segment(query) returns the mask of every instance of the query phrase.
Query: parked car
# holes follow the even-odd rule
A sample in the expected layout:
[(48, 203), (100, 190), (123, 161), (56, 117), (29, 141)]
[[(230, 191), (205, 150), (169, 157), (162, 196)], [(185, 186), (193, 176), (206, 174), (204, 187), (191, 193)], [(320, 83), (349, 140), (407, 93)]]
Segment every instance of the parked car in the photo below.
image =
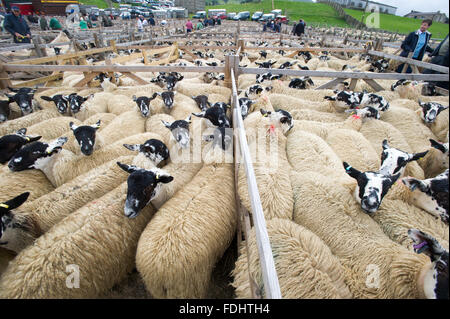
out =
[(227, 14), (223, 12), (220, 13), (216, 16), (213, 17), (216, 19), (220, 19), (224, 20), (222, 19), (227, 19)]
[(231, 12), (227, 14), (227, 19), (229, 19), (230, 20), (234, 18), (235, 15), (236, 17), (236, 13), (235, 12)]
[(281, 23), (287, 24), (289, 23), (289, 19), (285, 16), (284, 15), (280, 15), (276, 17), (280, 19), (281, 19)]
[(263, 13), (262, 11), (257, 11), (256, 13), (255, 11), (251, 18), (252, 21), (257, 21), (262, 17)]
[(234, 15), (233, 20), (246, 20), (250, 19), (250, 12), (248, 11), (242, 11), (244, 12), (239, 12), (235, 17)]
[(206, 18), (206, 11), (197, 11), (195, 15), (192, 16), (192, 18), (197, 19), (201, 19)]
[(268, 14), (263, 14), (263, 15), (259, 20), (259, 21), (264, 22), (266, 22), (267, 21), (275, 18), (274, 14), (270, 13)]
[(275, 18), (282, 14), (282, 10), (280, 9), (274, 9), (276, 10), (272, 10), (271, 13), (274, 14)]

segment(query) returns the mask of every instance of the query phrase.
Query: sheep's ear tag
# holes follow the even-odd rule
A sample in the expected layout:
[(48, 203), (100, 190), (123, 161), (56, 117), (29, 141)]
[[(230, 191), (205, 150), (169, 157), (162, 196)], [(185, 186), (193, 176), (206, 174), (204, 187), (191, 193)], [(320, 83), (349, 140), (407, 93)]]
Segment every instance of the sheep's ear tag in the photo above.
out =
[(160, 177), (159, 174), (156, 174), (156, 180), (158, 181)]
[(24, 138), (29, 142), (30, 140), (31, 139), (25, 136)]
[(352, 167), (349, 165), (346, 169), (346, 171), (349, 171)]
[(274, 132), (275, 134), (275, 127), (272, 123), (269, 128), (269, 132), (273, 134)]
[(413, 247), (416, 251), (419, 254), (428, 249), (429, 249), (429, 247), (426, 241), (425, 241), (421, 243), (416, 245), (413, 245)]
[(4, 208), (9, 209), (9, 206), (5, 204), (1, 203), (0, 202), (0, 207)]
[(355, 119), (360, 119), (361, 117), (355, 114), (354, 114), (351, 116)]

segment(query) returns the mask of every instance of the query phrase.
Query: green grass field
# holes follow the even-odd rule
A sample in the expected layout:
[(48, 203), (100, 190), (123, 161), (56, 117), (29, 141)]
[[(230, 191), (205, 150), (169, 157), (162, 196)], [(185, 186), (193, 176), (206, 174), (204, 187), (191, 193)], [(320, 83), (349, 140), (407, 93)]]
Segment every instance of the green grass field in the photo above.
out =
[[(105, 9), (110, 7), (105, 0), (81, 0), (80, 3), (84, 5), (94, 5), (98, 7), (100, 9)], [(111, 2), (112, 6), (116, 8), (120, 7), (119, 6), (119, 4), (117, 3)]]
[[(305, 20), (307, 24), (314, 25), (319, 23), (323, 25), (346, 27), (349, 27), (345, 20), (339, 17), (334, 9), (327, 5), (322, 4), (286, 1), (275, 1), (275, 9), (280, 9), (284, 10), (283, 14), (289, 17), (290, 22), (297, 21), (301, 18)], [(205, 9), (225, 9), (230, 12), (250, 11), (251, 15), (256, 11), (262, 11), (269, 14), (272, 9), (272, 0), (263, 0), (259, 3), (233, 3), (230, 1), (226, 4), (221, 4), (214, 6), (206, 6)]]
[[(407, 34), (419, 28), (421, 23), (421, 20), (409, 18), (386, 14), (380, 14), (380, 29)], [(432, 34), (433, 38), (444, 38), (448, 34), (449, 30), (449, 25), (447, 24), (434, 22), (429, 30)], [(348, 14), (352, 16), (361, 21), (361, 18), (364, 13), (363, 11), (347, 9), (344, 9)]]

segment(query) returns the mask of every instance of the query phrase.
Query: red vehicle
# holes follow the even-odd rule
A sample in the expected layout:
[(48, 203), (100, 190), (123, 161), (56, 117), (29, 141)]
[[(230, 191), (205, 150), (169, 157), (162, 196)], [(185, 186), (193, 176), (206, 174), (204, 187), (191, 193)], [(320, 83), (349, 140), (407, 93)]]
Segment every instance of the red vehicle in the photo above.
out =
[(281, 19), (281, 23), (288, 24), (289, 20), (286, 16), (279, 15), (278, 17), (277, 15), (277, 19)]
[(225, 19), (227, 18), (227, 14), (223, 12), (221, 13), (217, 14), (219, 15), (214, 15), (213, 18), (216, 19)]
[(19, 7), (20, 11), (20, 14), (25, 15), (29, 15), (34, 11), (33, 7), (32, 2), (18, 2), (16, 3), (10, 3), (10, 6), (14, 6), (12, 5)]

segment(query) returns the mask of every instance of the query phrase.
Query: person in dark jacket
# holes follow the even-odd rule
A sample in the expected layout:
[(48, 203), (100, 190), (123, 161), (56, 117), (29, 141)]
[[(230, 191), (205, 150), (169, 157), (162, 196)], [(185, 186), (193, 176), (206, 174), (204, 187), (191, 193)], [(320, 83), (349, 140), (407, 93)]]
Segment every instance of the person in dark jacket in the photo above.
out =
[[(407, 57), (410, 52), (413, 52), (412, 59), (422, 61), (425, 52), (433, 52), (433, 51), (428, 44), (432, 34), (426, 30), (432, 25), (432, 20), (428, 19), (423, 20), (420, 28), (416, 31), (410, 33), (403, 42), (401, 46), (402, 51), (400, 55), (402, 57)], [(405, 64), (400, 64), (395, 72), (401, 73)], [(412, 73), (412, 70), (410, 66), (408, 66), (406, 73)]]
[(298, 24), (295, 26), (294, 35), (301, 36), (303, 33), (304, 35), (306, 23), (301, 19), (300, 19)]
[(154, 16), (150, 16), (149, 20), (148, 18), (148, 22), (151, 26), (155, 26), (155, 21), (153, 17)]
[(16, 6), (12, 6), (11, 9), (12, 13), (8, 14), (5, 19), (4, 23), (4, 27), (8, 32), (12, 34), (15, 43), (30, 43), (31, 37), (30, 29), (25, 19), (21, 16), (19, 8)]
[(45, 16), (44, 12), (40, 12), (40, 17), (39, 22), (41, 30), (46, 31), (44, 30), (49, 30), (48, 22)]
[[(449, 35), (447, 34), (446, 38), (441, 42), (431, 54), (432, 58), (430, 62), (431, 63), (447, 67), (449, 67)], [(430, 83), (445, 89), (449, 90), (449, 82), (445, 81), (433, 82), (429, 81)], [(421, 73), (428, 74), (441, 74), (441, 73), (430, 69), (426, 69)]]

